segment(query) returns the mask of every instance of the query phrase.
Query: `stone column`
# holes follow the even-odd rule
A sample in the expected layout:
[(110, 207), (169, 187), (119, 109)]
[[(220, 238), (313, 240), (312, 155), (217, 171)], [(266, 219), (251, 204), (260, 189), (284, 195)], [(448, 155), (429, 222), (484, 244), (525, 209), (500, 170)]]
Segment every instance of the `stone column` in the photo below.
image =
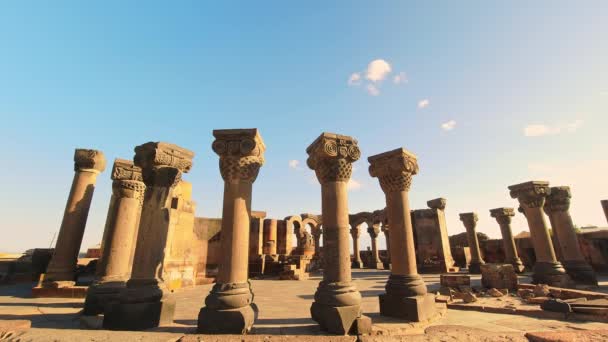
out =
[(544, 213), (546, 214), (549, 220), (549, 227), (550, 237), (552, 242), (555, 255), (557, 260), (561, 262), (563, 260), (562, 249), (558, 236), (555, 232), (555, 223), (553, 218), (548, 207), (547, 201), (546, 200), (543, 209)]
[(608, 220), (608, 200), (602, 200), (601, 203), (607, 222)]
[(380, 260), (379, 255), (377, 244), (377, 238), (380, 232), (380, 226), (377, 224), (373, 224), (368, 227), (368, 232), (370, 236), (371, 240), (371, 260), (369, 268), (376, 269), (384, 269), (383, 264)]
[(362, 259), (361, 261), (359, 244), (360, 230), (359, 226), (355, 226), (357, 227), (352, 227), (350, 231), (353, 241), (353, 260), (350, 268), (359, 269), (363, 268)]
[(142, 169), (142, 177), (146, 187), (138, 230), (137, 239), (131, 274), (125, 290), (121, 292), (118, 303), (109, 305), (106, 310), (103, 323), (104, 329), (121, 330), (142, 330), (172, 323), (175, 306), (175, 300), (166, 287), (163, 277), (163, 266), (170, 224), (169, 220), (174, 188), (181, 180), (182, 173), (188, 173), (192, 166), (193, 152), (173, 144), (162, 142), (149, 142), (135, 148), (134, 164)]
[(385, 236), (386, 244), (387, 256), (385, 262), (383, 263), (384, 269), (385, 269), (389, 270), (391, 261), (390, 260), (390, 232), (388, 223), (383, 223), (381, 229)]
[(512, 264), (516, 272), (520, 273), (524, 271), (524, 266), (520, 258), (519, 258), (512, 232), (511, 225), (511, 219), (515, 214), (514, 208), (503, 208), (490, 209), (491, 216), (495, 218), (500, 227), (505, 253), (505, 262)]
[(201, 308), (198, 318), (198, 332), (208, 334), (220, 333), (229, 334), (243, 334), (249, 332), (257, 315), (257, 307), (253, 302), (253, 293), (248, 282), (247, 269), (247, 256), (246, 249), (249, 239), (249, 222), (253, 184), (257, 177), (260, 168), (264, 163), (264, 157), (265, 145), (257, 129), (227, 129), (225, 130), (214, 130), (213, 134), (216, 139), (212, 145), (213, 150), (220, 156), (220, 172), (225, 182), (222, 221), (220, 263), (216, 283), (205, 300), (205, 307)]
[(445, 272), (456, 271), (458, 270), (454, 268), (455, 261), (452, 255), (447, 230), (447, 225), (445, 215), (445, 210), (447, 202), (447, 199), (443, 198), (438, 198), (427, 201), (427, 206), (435, 212), (436, 222), (437, 222), (436, 229), (437, 239), (445, 268), (444, 267)]
[(48, 265), (43, 283), (43, 287), (67, 287), (75, 285), (75, 270), (93, 194), (98, 174), (105, 170), (106, 162), (104, 155), (101, 151), (86, 149), (76, 149), (74, 156), (74, 167), (75, 173), (53, 255)]
[(321, 253), (321, 248), (320, 244), (322, 232), (322, 230), (319, 226), (318, 228), (312, 230), (312, 234), (314, 239), (315, 249), (315, 257), (318, 258), (320, 257)]
[(435, 296), (427, 293), (426, 285), (417, 271), (413, 232), (408, 192), (409, 192), (413, 175), (417, 174), (419, 169), (416, 156), (402, 148), (368, 157), (370, 176), (379, 178), (379, 183), (385, 195), (388, 215), (387, 216), (391, 226), (391, 260), (392, 264), (391, 273), (385, 287), (386, 293), (379, 296), (380, 313), (385, 316), (397, 317), (411, 321), (426, 321), (435, 314)]
[(96, 279), (87, 291), (87, 295), (84, 305), (83, 315), (95, 315), (103, 313), (105, 304), (117, 300), (120, 292), (124, 288), (130, 276), (142, 206), (145, 188), (142, 177), (140, 168), (135, 166), (131, 160), (115, 159), (111, 177), (113, 181), (112, 186), (113, 193), (111, 198), (101, 246), (101, 255), (96, 267)]
[(569, 186), (551, 187), (549, 196), (547, 196), (545, 207), (553, 221), (553, 233), (557, 236), (560, 243), (563, 259), (563, 264), (569, 276), (578, 283), (598, 286), (597, 279), (595, 272), (586, 261), (581, 251), (578, 239), (571, 216), (569, 212), (571, 193)]
[(356, 334), (369, 333), (371, 329), (371, 320), (361, 314), (361, 295), (352, 282), (348, 233), (349, 233), (349, 222), (347, 190), (347, 185), (352, 173), (352, 163), (360, 158), (360, 152), (356, 140), (351, 137), (330, 133), (322, 133), (306, 150), (308, 155), (307, 164), (310, 169), (314, 170), (317, 178), (321, 185), (322, 211), (324, 237), (323, 280), (319, 283), (311, 309), (312, 319), (319, 323), (321, 329), (332, 333), (344, 335), (350, 332)]
[(473, 212), (468, 213), (461, 213), (459, 216), (465, 227), (467, 232), (467, 238), (470, 250), (471, 257), (471, 261), (469, 267), (469, 273), (476, 274), (481, 273), (481, 265), (485, 264), (485, 262), (482, 258), (478, 238), (476, 232), (476, 224), (478, 220), (477, 214)]
[(277, 255), (277, 219), (264, 219), (264, 230), (263, 228), (264, 239), (263, 237), (264, 246), (263, 250), (264, 254), (274, 256), (272, 255)]
[(560, 262), (557, 261), (552, 242), (549, 234), (547, 224), (542, 209), (545, 201), (545, 197), (550, 193), (549, 183), (544, 181), (531, 181), (525, 183), (509, 186), (510, 194), (511, 198), (517, 198), (528, 222), (532, 241), (536, 256), (536, 262), (533, 269), (533, 283), (538, 283), (547, 284), (551, 286), (567, 286), (570, 280)]

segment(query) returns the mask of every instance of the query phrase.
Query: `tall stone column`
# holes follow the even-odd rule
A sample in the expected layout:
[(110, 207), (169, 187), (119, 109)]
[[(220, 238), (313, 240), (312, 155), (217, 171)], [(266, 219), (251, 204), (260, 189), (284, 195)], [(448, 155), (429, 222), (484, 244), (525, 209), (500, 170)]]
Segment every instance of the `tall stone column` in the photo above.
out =
[(263, 231), (264, 237), (263, 239), (264, 243), (264, 249), (263, 247), (264, 254), (274, 256), (272, 255), (277, 255), (277, 219), (264, 219), (264, 227)]
[(387, 257), (384, 263), (383, 262), (384, 269), (385, 269), (389, 270), (390, 268), (391, 261), (390, 260), (390, 231), (388, 223), (383, 223), (381, 229), (385, 236), (386, 244)]
[(350, 231), (353, 241), (353, 260), (350, 268), (359, 269), (363, 268), (362, 259), (361, 261), (360, 252), (359, 242), (360, 232), (360, 227), (359, 226), (355, 227), (352, 227)]
[(322, 230), (321, 228), (317, 228), (312, 230), (312, 234), (314, 239), (315, 247), (315, 257), (318, 258), (320, 257), (321, 253), (321, 248), (320, 244), (321, 240)]
[(112, 186), (112, 194), (101, 246), (101, 255), (96, 268), (96, 279), (88, 289), (83, 311), (83, 315), (95, 315), (103, 313), (105, 304), (117, 300), (120, 291), (124, 289), (130, 276), (142, 206), (145, 188), (140, 168), (135, 166), (131, 160), (115, 159), (111, 177), (113, 181)]
[(516, 272), (520, 273), (524, 271), (524, 266), (520, 258), (519, 258), (511, 228), (511, 219), (515, 214), (514, 208), (503, 208), (490, 209), (491, 216), (495, 218), (500, 227), (505, 253), (505, 262), (512, 264)]
[(478, 220), (477, 214), (473, 212), (468, 213), (463, 213), (459, 214), (460, 218), (464, 225), (466, 229), (467, 233), (467, 238), (469, 245), (471, 257), (471, 261), (469, 267), (469, 273), (476, 274), (481, 273), (481, 265), (485, 264), (485, 262), (482, 258), (478, 238), (476, 232), (476, 224)]
[(601, 203), (607, 222), (608, 220), (608, 200), (602, 200)]
[(549, 220), (549, 227), (550, 237), (552, 242), (555, 255), (557, 260), (561, 262), (563, 260), (562, 249), (561, 244), (559, 240), (559, 236), (555, 232), (555, 225), (554, 218), (551, 214), (546, 200), (543, 209), (544, 213), (546, 214)]
[(67, 287), (75, 285), (75, 270), (90, 207), (98, 174), (105, 170), (106, 162), (104, 155), (101, 151), (86, 149), (76, 149), (74, 156), (74, 167), (75, 173), (53, 255), (48, 265), (42, 287)]
[(378, 248), (377, 243), (377, 239), (379, 235), (380, 231), (380, 226), (377, 224), (372, 224), (372, 226), (369, 226), (367, 230), (370, 236), (371, 240), (371, 261), (369, 267), (373, 269), (383, 269), (383, 263), (380, 261)]
[(216, 139), (212, 145), (214, 152), (220, 156), (220, 172), (224, 182), (224, 194), (222, 220), (220, 263), (216, 283), (205, 300), (205, 306), (200, 310), (198, 318), (198, 332), (208, 334), (218, 333), (229, 334), (245, 334), (250, 330), (257, 316), (257, 307), (253, 302), (253, 292), (248, 283), (246, 246), (249, 240), (249, 220), (251, 208), (252, 186), (258, 175), (259, 169), (264, 163), (265, 145), (257, 129), (228, 129), (224, 130), (214, 130), (213, 134)]
[(311, 309), (312, 319), (319, 323), (321, 329), (337, 334), (354, 333), (358, 334), (371, 332), (371, 320), (361, 314), (361, 295), (352, 282), (351, 271), (349, 241), (349, 222), (347, 190), (347, 185), (352, 173), (352, 163), (360, 158), (360, 152), (356, 140), (351, 137), (330, 133), (322, 133), (306, 150), (308, 155), (307, 164), (310, 169), (314, 170), (317, 178), (321, 185), (322, 211), (324, 237), (323, 280), (319, 283)]
[(528, 222), (532, 241), (536, 256), (536, 262), (533, 268), (533, 283), (538, 283), (547, 284), (551, 286), (567, 286), (570, 281), (561, 263), (557, 261), (553, 246), (548, 230), (547, 224), (542, 210), (546, 197), (550, 192), (549, 183), (544, 181), (531, 181), (514, 185), (508, 187), (511, 198), (517, 198)]
[(160, 325), (172, 323), (175, 306), (175, 300), (167, 289), (163, 277), (163, 266), (170, 224), (169, 219), (172, 206), (173, 190), (180, 181), (183, 173), (188, 173), (192, 166), (193, 152), (173, 144), (162, 142), (148, 142), (135, 148), (134, 165), (142, 168), (142, 179), (146, 186), (139, 225), (131, 275), (126, 288), (121, 292), (118, 303), (110, 304), (106, 309), (103, 324), (104, 328), (115, 330), (142, 330), (156, 327)]
[(368, 157), (370, 176), (379, 178), (380, 186), (385, 194), (388, 216), (391, 227), (391, 260), (392, 264), (391, 273), (385, 287), (386, 293), (379, 296), (380, 313), (385, 316), (397, 317), (411, 321), (423, 321), (432, 317), (435, 312), (435, 296), (427, 293), (427, 288), (423, 280), (417, 271), (413, 229), (412, 225), (408, 191), (409, 193), (413, 175), (417, 174), (419, 169), (416, 156), (403, 148)]
[(559, 238), (563, 259), (563, 264), (569, 276), (578, 283), (593, 285), (597, 285), (597, 278), (595, 273), (591, 266), (587, 263), (581, 251), (573, 221), (569, 212), (571, 193), (569, 186), (551, 187), (549, 196), (547, 196), (545, 207), (553, 222), (553, 231)]

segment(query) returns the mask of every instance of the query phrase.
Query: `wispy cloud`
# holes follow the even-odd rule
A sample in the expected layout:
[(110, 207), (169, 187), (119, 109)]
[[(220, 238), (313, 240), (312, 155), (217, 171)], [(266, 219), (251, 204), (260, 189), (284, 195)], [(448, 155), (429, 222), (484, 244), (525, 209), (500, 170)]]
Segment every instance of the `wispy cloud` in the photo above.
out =
[(577, 120), (564, 124), (556, 124), (552, 125), (542, 124), (530, 124), (524, 127), (523, 132), (526, 137), (538, 137), (551, 135), (555, 135), (566, 132), (571, 133), (577, 131), (584, 124), (583, 120), (577, 119)]
[(382, 59), (376, 59), (369, 63), (367, 69), (366, 74), (366, 78), (372, 82), (378, 82), (384, 80), (387, 76), (392, 70), (391, 65), (386, 61)]
[(380, 94), (380, 90), (379, 89), (376, 85), (372, 84), (368, 84), (366, 88), (368, 93), (373, 96), (377, 96)]
[(441, 128), (445, 131), (450, 131), (454, 129), (456, 125), (456, 121), (452, 120), (450, 120), (446, 122), (441, 124)]
[(299, 167), (299, 163), (301, 163), (297, 160), (291, 160), (288, 162), (289, 168), (294, 169), (300, 168)]
[(358, 181), (352, 178), (351, 178), (347, 184), (347, 189), (352, 190), (359, 190), (362, 186), (362, 184)]
[(426, 99), (425, 99), (418, 101), (418, 107), (419, 109), (423, 109), (429, 106), (430, 104), (430, 100)]
[(349, 86), (357, 86), (361, 84), (361, 76), (359, 72), (356, 72), (351, 74), (347, 82)]
[(393, 77), (393, 83), (399, 85), (399, 84), (403, 84), (408, 82), (407, 76), (406, 76), (405, 72), (401, 72), (399, 73)]

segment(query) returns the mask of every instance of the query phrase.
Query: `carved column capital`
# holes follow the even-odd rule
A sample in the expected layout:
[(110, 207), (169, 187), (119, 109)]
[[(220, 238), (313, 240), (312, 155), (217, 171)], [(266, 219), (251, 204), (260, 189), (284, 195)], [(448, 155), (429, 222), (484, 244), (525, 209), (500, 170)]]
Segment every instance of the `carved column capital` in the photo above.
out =
[(367, 230), (371, 238), (374, 239), (378, 237), (381, 230), (379, 225), (373, 224), (375, 225), (369, 226)]
[(511, 219), (515, 214), (515, 209), (513, 208), (502, 207), (500, 208), (491, 209), (490, 212), (491, 216), (495, 218), (500, 225), (509, 224), (511, 223)]
[(478, 216), (475, 212), (471, 212), (469, 213), (460, 213), (459, 215), (460, 219), (463, 223), (467, 229), (475, 228), (476, 224), (478, 220)]
[(143, 195), (146, 187), (143, 181), (141, 169), (142, 168), (136, 167), (132, 161), (123, 159), (115, 159), (112, 170), (111, 179), (113, 180), (112, 187), (114, 195), (120, 198), (135, 198), (141, 201), (143, 200)]
[(360, 151), (357, 144), (357, 140), (351, 137), (337, 134), (323, 132), (306, 150), (308, 155), (307, 164), (310, 169), (314, 170), (319, 182), (322, 184), (329, 182), (348, 182), (352, 173), (352, 163), (356, 161), (360, 158)]
[(545, 181), (531, 181), (523, 183), (510, 186), (508, 188), (510, 191), (510, 196), (513, 198), (517, 198), (520, 204), (526, 207), (531, 208), (542, 208), (544, 204), (546, 196), (548, 196), (550, 193), (549, 183)]
[(416, 156), (403, 148), (399, 148), (394, 150), (368, 157), (368, 160), (370, 164), (369, 169), (370, 176), (379, 178), (379, 180), (382, 190), (386, 193), (392, 192), (409, 191), (411, 184), (412, 176), (418, 173), (419, 169)]
[(106, 160), (103, 152), (97, 150), (89, 149), (76, 149), (74, 156), (74, 171), (87, 172), (100, 173), (104, 171), (106, 166)]
[(234, 182), (241, 181), (253, 183), (257, 178), (260, 168), (265, 162), (264, 158), (265, 146), (261, 136), (257, 129), (224, 129), (220, 130), (214, 130), (213, 134), (216, 139), (212, 144), (213, 151), (220, 156), (220, 173), (225, 182)]
[(194, 152), (173, 144), (162, 142), (148, 142), (135, 148), (134, 165), (142, 168), (142, 179), (147, 186), (153, 186), (174, 187), (181, 179), (182, 173), (187, 173), (191, 169)]
[(547, 212), (551, 212), (568, 211), (570, 206), (571, 192), (570, 187), (566, 186), (560, 186), (556, 187), (550, 187), (550, 194), (546, 197), (545, 209)]
[(434, 199), (427, 201), (427, 206), (432, 209), (435, 209), (444, 210), (447, 202), (448, 201), (444, 198), (438, 198)]

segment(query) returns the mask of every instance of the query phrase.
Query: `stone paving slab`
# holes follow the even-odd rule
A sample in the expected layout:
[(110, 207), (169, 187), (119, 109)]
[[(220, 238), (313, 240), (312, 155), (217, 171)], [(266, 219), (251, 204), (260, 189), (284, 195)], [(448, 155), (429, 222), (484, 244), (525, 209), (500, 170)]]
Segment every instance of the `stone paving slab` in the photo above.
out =
[(570, 331), (548, 332), (532, 332), (525, 335), (529, 341), (534, 342), (591, 342), (608, 341), (608, 330), (596, 330), (592, 331)]

